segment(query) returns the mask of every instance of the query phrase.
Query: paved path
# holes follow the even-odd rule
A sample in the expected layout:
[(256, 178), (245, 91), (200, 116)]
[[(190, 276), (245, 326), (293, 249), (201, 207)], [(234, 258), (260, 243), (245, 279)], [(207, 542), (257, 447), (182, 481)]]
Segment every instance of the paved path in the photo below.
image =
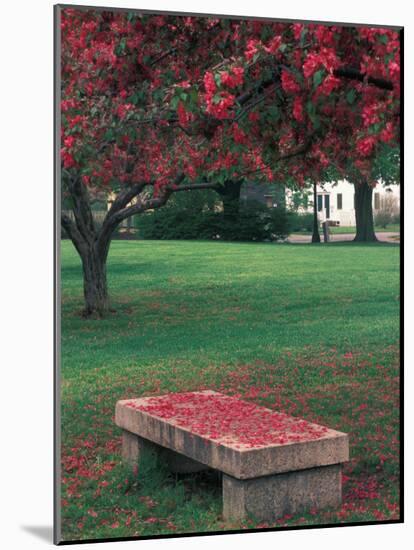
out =
[[(400, 234), (396, 232), (376, 232), (377, 239), (383, 242), (400, 243)], [(311, 243), (311, 235), (293, 234), (288, 238), (287, 243)], [(331, 242), (352, 241), (355, 235), (353, 234), (331, 234)], [(323, 242), (323, 235), (321, 231), (321, 242)]]

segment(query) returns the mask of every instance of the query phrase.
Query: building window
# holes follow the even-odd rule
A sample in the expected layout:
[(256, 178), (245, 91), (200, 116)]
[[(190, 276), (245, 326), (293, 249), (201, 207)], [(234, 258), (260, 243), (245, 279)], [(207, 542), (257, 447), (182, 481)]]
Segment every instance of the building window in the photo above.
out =
[(317, 198), (317, 208), (319, 212), (322, 211), (323, 205), (323, 197), (322, 195), (318, 195)]
[(374, 193), (374, 208), (375, 210), (379, 210), (380, 208), (380, 194), (378, 193)]
[(326, 193), (324, 201), (325, 205), (326, 213), (327, 218), (329, 218), (330, 212), (330, 195)]
[(342, 195), (343, 194), (339, 193), (337, 195), (337, 210), (342, 210), (343, 206), (341, 205), (343, 204), (342, 201)]

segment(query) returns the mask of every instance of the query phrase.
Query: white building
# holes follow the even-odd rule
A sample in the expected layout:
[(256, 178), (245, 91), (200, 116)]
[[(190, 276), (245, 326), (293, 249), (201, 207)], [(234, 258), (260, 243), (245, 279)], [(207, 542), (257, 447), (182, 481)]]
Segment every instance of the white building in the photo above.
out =
[[(326, 184), (323, 186), (317, 186), (317, 194), (318, 216), (321, 222), (327, 219), (338, 222), (342, 226), (356, 226), (354, 201), (355, 199), (354, 185), (344, 180), (334, 184)], [(379, 184), (374, 188), (373, 195), (373, 210), (374, 216), (377, 211), (383, 208), (388, 197), (394, 197), (393, 201), (398, 210), (400, 206), (400, 185), (394, 185), (384, 186)], [(308, 205), (300, 207), (298, 211), (307, 212), (313, 212), (313, 193), (310, 191), (309, 196)], [(288, 189), (286, 194), (288, 206), (291, 206), (293, 202), (292, 197), (292, 192)]]

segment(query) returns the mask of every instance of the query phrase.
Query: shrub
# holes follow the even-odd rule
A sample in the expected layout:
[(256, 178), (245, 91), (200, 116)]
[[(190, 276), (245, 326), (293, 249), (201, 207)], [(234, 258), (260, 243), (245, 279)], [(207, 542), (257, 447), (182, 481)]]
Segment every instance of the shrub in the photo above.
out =
[(308, 232), (312, 232), (313, 228), (313, 213), (299, 213), (295, 211), (290, 211), (290, 226), (291, 232), (300, 232), (304, 231)]
[(269, 212), (268, 208), (258, 201), (248, 200), (239, 202), (239, 211), (234, 216), (228, 217), (223, 211), (217, 214), (216, 226), (220, 238), (224, 240), (237, 241), (257, 241), (270, 240), (271, 236), (271, 230), (269, 224)]
[[(379, 227), (386, 228), (388, 224), (395, 223), (399, 223), (400, 212), (397, 198), (391, 195), (385, 195), (382, 199), (380, 209), (376, 212), (375, 217), (375, 224)], [(397, 217), (398, 221), (395, 221)]]
[(393, 219), (393, 217), (391, 213), (386, 210), (382, 209), (375, 214), (375, 225), (378, 227), (384, 228), (385, 229), (388, 225), (392, 223)]
[(229, 241), (261, 241), (280, 240), (286, 238), (289, 232), (289, 224), (290, 216), (283, 207), (270, 209), (258, 201), (240, 201), (237, 208), (231, 213), (217, 210), (220, 203), (215, 192), (200, 191), (185, 195), (177, 194), (165, 207), (136, 217), (136, 226), (141, 237), (145, 239), (178, 239), (219, 239)]
[(206, 227), (206, 221), (214, 212), (217, 200), (215, 192), (211, 191), (193, 191), (190, 193), (178, 193), (171, 198), (166, 205), (159, 209), (139, 215), (135, 217), (135, 227), (138, 229), (140, 237), (147, 239), (170, 240), (208, 238), (209, 233)]

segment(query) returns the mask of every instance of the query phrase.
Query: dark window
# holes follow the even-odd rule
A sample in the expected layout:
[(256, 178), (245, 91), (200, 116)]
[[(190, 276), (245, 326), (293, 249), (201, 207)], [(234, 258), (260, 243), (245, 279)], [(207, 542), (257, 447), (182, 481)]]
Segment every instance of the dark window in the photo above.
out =
[(374, 193), (374, 208), (375, 210), (379, 210), (380, 208), (380, 194), (378, 193)]
[(318, 195), (317, 198), (317, 207), (318, 211), (322, 211), (323, 205), (323, 197), (322, 195)]
[(342, 210), (343, 206), (341, 205), (343, 204), (342, 201), (342, 194), (338, 193), (337, 196), (337, 208), (338, 210)]
[(326, 218), (329, 219), (330, 215), (330, 195), (325, 195), (325, 202)]

